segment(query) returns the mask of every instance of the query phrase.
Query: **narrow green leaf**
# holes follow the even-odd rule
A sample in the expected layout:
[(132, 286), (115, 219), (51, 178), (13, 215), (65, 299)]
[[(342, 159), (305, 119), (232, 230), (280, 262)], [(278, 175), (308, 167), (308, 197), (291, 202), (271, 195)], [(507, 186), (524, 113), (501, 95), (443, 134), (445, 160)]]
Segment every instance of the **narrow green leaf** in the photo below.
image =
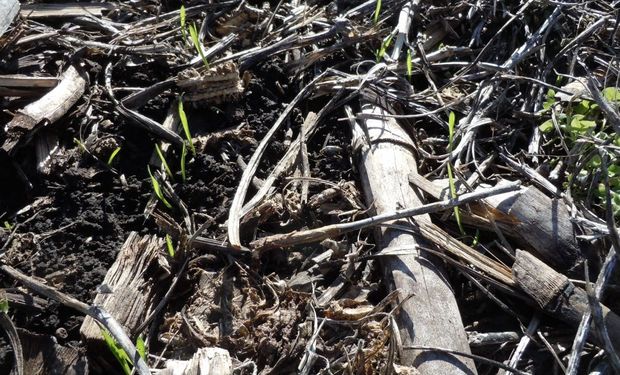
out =
[(382, 1), (381, 0), (377, 0), (374, 15), (374, 24), (377, 24), (378, 22), (381, 9), (382, 5)]
[(387, 39), (384, 41), (383, 41), (379, 51), (378, 50), (376, 58), (378, 63), (383, 57), (387, 49), (390, 45), (393, 37), (392, 35), (389, 35)]
[(184, 141), (182, 148), (181, 159), (181, 171), (182, 179), (185, 184), (186, 180), (186, 164), (187, 148)]
[(88, 151), (84, 143), (76, 138), (73, 138), (74, 143), (84, 152), (86, 152)]
[(190, 36), (194, 45), (202, 60), (206, 68), (210, 68), (201, 46), (197, 29), (195, 23), (192, 23), (189, 27)]
[(412, 58), (411, 49), (408, 49), (407, 52), (407, 61), (406, 59), (407, 74), (409, 81), (411, 81), (412, 73)]
[(162, 202), (167, 208), (172, 209), (172, 205), (167, 201), (162, 192), (159, 183), (152, 173), (150, 169), (150, 166), (147, 166), (147, 169), (150, 176), (153, 188), (154, 191), (156, 195)]
[(166, 235), (166, 243), (168, 252), (171, 257), (174, 258), (175, 254), (175, 250), (172, 242), (172, 238), (167, 234)]
[[(448, 148), (451, 153), (453, 149), (454, 131), (456, 123), (456, 117), (452, 110), (449, 114), (448, 128), (449, 132), (449, 143)], [(450, 191), (452, 199), (456, 199), (457, 195), (451, 162), (448, 160), (447, 166), (447, 170), (448, 174)], [(459, 207), (455, 205), (454, 210), (455, 218), (461, 234), (466, 235), (462, 225), (461, 220)]]
[(189, 144), (190, 149), (195, 156), (196, 153), (195, 148), (194, 148), (187, 118), (186, 114), (183, 107), (183, 103), (182, 96), (179, 98), (178, 105), (178, 111), (180, 120), (187, 140)]
[(158, 144), (155, 144), (155, 146), (156, 152), (162, 163), (166, 172), (171, 179), (173, 176), (171, 171), (168, 165)]
[(106, 165), (111, 166), (115, 158), (120, 151), (121, 149), (121, 147), (117, 147), (111, 154)]

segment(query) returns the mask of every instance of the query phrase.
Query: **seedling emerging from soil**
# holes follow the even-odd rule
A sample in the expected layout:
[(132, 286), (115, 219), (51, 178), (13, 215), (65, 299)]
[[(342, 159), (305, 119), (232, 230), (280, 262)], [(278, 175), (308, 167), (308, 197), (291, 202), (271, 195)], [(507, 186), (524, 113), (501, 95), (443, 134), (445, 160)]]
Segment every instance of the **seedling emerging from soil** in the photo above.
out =
[(84, 152), (88, 152), (88, 151), (85, 144), (81, 141), (76, 138), (73, 138), (74, 143)]
[(376, 54), (376, 58), (377, 62), (381, 62), (380, 61), (383, 57), (384, 56), (387, 49), (390, 45), (392, 41), (393, 35), (389, 35), (382, 43), (381, 47), (380, 48), (377, 52)]
[(381, 0), (377, 0), (374, 15), (374, 24), (377, 24), (378, 22), (381, 9), (382, 5), (382, 1)]
[(185, 7), (182, 5), (180, 9), (180, 23), (181, 31), (184, 44), (187, 40), (186, 29), (186, 14)]
[(178, 111), (180, 120), (187, 140), (189, 144), (190, 149), (195, 156), (196, 152), (193, 144), (188, 122), (186, 114), (184, 111), (183, 104), (183, 100), (182, 95), (179, 99), (178, 104)]
[(167, 234), (165, 238), (166, 238), (166, 243), (168, 252), (170, 256), (174, 258), (175, 254), (175, 250), (172, 242), (172, 238)]
[(166, 172), (171, 179), (173, 176), (171, 171), (168, 165), (158, 144), (155, 144), (155, 146), (156, 152)]
[(185, 144), (185, 142), (182, 147), (181, 160), (181, 174), (183, 182), (186, 182), (186, 164), (187, 148)]
[(7, 298), (1, 298), (0, 301), (0, 312), (7, 314), (9, 310), (9, 304)]
[(107, 165), (110, 166), (111, 166), (115, 158), (120, 151), (121, 149), (121, 147), (117, 147), (111, 154), (107, 162)]
[[(447, 168), (451, 198), (456, 199), (457, 195), (451, 163), (448, 159)], [(451, 153), (453, 149), (453, 142), (455, 123), (455, 116), (454, 112), (450, 112), (448, 126), (449, 124), (449, 152)], [(454, 214), (460, 231), (462, 235), (466, 235), (462, 225), (461, 220), (459, 208), (458, 206), (454, 206)]]
[(408, 49), (407, 52), (407, 61), (406, 59), (407, 74), (409, 81), (411, 81), (412, 71), (412, 58), (411, 49)]
[[(126, 375), (130, 375), (132, 372), (133, 362), (128, 354), (124, 350), (116, 341), (105, 328), (101, 327), (102, 335), (107, 346), (110, 350), (121, 366), (123, 371)], [(146, 362), (146, 348), (145, 343), (142, 337), (143, 336), (139, 336), (136, 342), (136, 349), (142, 359)]]
[(101, 328), (102, 335), (107, 346), (117, 360), (121, 366), (125, 375), (131, 375), (131, 370), (133, 366), (133, 363), (129, 356), (110, 334), (105, 328)]
[(163, 194), (160, 186), (159, 183), (155, 177), (152, 173), (150, 169), (150, 166), (147, 166), (147, 169), (150, 176), (153, 188), (154, 191), (156, 195), (162, 202), (167, 208), (172, 209), (172, 205), (167, 201)]
[(209, 68), (209, 65), (201, 46), (197, 29), (195, 23), (192, 23), (189, 27), (190, 36), (192, 41), (202, 60), (204, 64), (207, 69)]
[(8, 221), (4, 221), (4, 223), (3, 224), (6, 230), (11, 231), (13, 227)]

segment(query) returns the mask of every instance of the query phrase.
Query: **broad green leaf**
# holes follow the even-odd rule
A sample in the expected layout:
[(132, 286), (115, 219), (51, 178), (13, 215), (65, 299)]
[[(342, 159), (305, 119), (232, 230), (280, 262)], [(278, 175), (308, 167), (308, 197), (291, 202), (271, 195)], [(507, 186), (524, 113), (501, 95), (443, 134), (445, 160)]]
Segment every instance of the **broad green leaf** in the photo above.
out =
[(544, 122), (540, 125), (539, 126), (540, 131), (544, 133), (548, 133), (552, 131), (553, 131), (554, 127), (553, 121), (551, 119)]
[(130, 375), (131, 373), (132, 362), (129, 356), (115, 340), (105, 328), (100, 328), (105, 342), (109, 349), (122, 367), (123, 371), (126, 375)]
[(597, 126), (595, 121), (585, 120), (583, 119), (583, 115), (575, 115), (572, 119), (570, 124), (571, 130), (572, 132), (580, 134), (584, 134), (585, 133), (591, 129), (593, 129)]
[(551, 89), (549, 89), (547, 93), (546, 99), (544, 103), (543, 102), (543, 107), (545, 110), (550, 108), (554, 105), (556, 101), (555, 96), (555, 91)]
[(603, 95), (608, 101), (615, 102), (620, 102), (620, 91), (618, 88), (614, 87), (608, 87), (603, 90)]
[(147, 354), (146, 350), (146, 346), (143, 337), (142, 339), (142, 335), (139, 335), (136, 342), (136, 349), (140, 356), (145, 362), (147, 361), (147, 357), (146, 354)]

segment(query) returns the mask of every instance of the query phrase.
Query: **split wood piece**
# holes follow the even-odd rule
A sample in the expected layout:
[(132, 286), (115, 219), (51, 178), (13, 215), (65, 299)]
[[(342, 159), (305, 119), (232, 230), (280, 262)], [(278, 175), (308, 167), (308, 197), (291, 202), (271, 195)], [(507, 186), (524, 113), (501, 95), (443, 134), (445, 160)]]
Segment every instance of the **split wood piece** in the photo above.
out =
[(39, 77), (16, 74), (12, 75), (0, 75), (0, 87), (9, 87), (32, 88), (50, 88), (54, 87), (58, 84), (59, 80), (57, 77)]
[[(590, 307), (586, 291), (576, 286), (565, 276), (555, 271), (539, 259), (525, 251), (517, 250), (515, 262), (512, 269), (513, 276), (517, 285), (534, 300), (541, 309), (559, 320), (576, 328), (580, 323), (583, 315), (590, 311)], [(616, 352), (620, 354), (620, 317), (603, 305), (601, 305), (604, 321), (612, 344)], [(592, 329), (592, 339), (599, 345), (603, 344), (598, 330)]]
[[(580, 248), (567, 206), (563, 200), (549, 197), (534, 186), (528, 186), (516, 191), (491, 196), (469, 205), (470, 210), (461, 210), (461, 218), (464, 223), (492, 230), (493, 221), (502, 232), (518, 241), (520, 245), (534, 250), (549, 264), (561, 272), (566, 272), (570, 274), (580, 273), (585, 258)], [(450, 195), (447, 180), (441, 188), (442, 183), (432, 182), (414, 172), (410, 177), (410, 182), (428, 194), (437, 199), (444, 199)]]
[(169, 360), (166, 363), (166, 368), (154, 374), (158, 375), (229, 375), (233, 373), (232, 360), (228, 351), (221, 348), (213, 347), (215, 348), (200, 348), (189, 361)]
[(28, 19), (34, 19), (60, 17), (92, 16), (101, 17), (104, 11), (112, 11), (118, 7), (112, 2), (103, 2), (101, 3), (83, 3), (77, 4), (73, 3), (41, 4), (23, 4), (20, 11), (21, 16)]
[[(446, 280), (441, 263), (436, 257), (416, 248), (408, 255), (384, 257), (382, 261), (386, 275), (391, 276), (393, 287), (401, 291), (400, 298), (405, 300), (398, 315), (397, 320), (403, 347), (420, 345), (446, 348), (470, 354), (470, 349), (455, 298)], [(378, 214), (395, 211), (401, 207), (415, 207), (422, 206), (418, 196), (408, 181), (408, 175), (417, 169), (413, 151), (413, 143), (407, 134), (392, 117), (385, 120), (369, 119), (360, 123), (355, 122), (353, 144), (358, 145), (360, 150), (359, 167), (362, 184), (368, 206), (373, 206)], [(421, 374), (476, 374), (476, 369), (472, 359), (458, 358), (445, 353), (416, 351), (403, 348), (401, 355), (401, 364), (416, 367)], [(383, 227), (376, 232), (377, 243), (380, 249), (394, 247), (415, 246), (425, 243), (423, 239), (407, 230)], [(385, 110), (373, 104), (363, 104), (361, 113), (386, 114)], [(424, 215), (412, 219), (418, 223), (430, 223), (430, 216)], [(393, 222), (401, 227), (412, 228), (412, 223), (408, 221)], [(370, 145), (364, 143), (365, 135), (369, 137)]]
[[(95, 298), (93, 304), (104, 308), (122, 325), (129, 336), (134, 337), (138, 334), (137, 329), (158, 303), (165, 288), (153, 283), (160, 278), (158, 262), (159, 255), (164, 247), (164, 241), (156, 236), (146, 236), (142, 237), (135, 232), (131, 232), (122, 247), (115, 262), (110, 268), (103, 281), (103, 286), (110, 289), (99, 293)], [(80, 328), (80, 332), (90, 351), (107, 350), (99, 325), (92, 318), (87, 317)], [(105, 366), (104, 359), (97, 357), (98, 365)]]
[(34, 334), (22, 329), (17, 329), (23, 346), (24, 357), (26, 360), (24, 364), (25, 373), (29, 375), (44, 375), (48, 374), (67, 375), (84, 375), (88, 374), (88, 364), (87, 357), (81, 353), (79, 349), (66, 346), (59, 345), (53, 336)]
[(149, 369), (145, 362), (141, 357), (132, 341), (129, 338), (119, 323), (104, 309), (96, 305), (88, 305), (72, 297), (61, 292), (54, 288), (44, 284), (37, 280), (24, 274), (8, 265), (0, 265), (0, 271), (8, 275), (22, 284), (29, 289), (37, 293), (75, 310), (94, 319), (107, 329), (111, 335), (132, 360), (135, 365), (134, 368), (137, 374), (142, 375), (150, 375)]
[(0, 16), (0, 35), (1, 37), (8, 28), (12, 22), (19, 11), (20, 7), (20, 3), (16, 0), (4, 0), (0, 2), (0, 14), (4, 16)]
[(28, 105), (18, 112), (15, 116), (5, 127), (6, 139), (2, 147), (3, 150), (12, 155), (17, 148), (18, 144), (27, 142), (29, 137), (31, 137), (36, 126), (40, 125), (44, 126), (55, 122), (65, 115), (70, 108), (81, 98), (86, 88), (87, 80), (84, 74), (79, 69), (72, 65), (63, 74), (60, 83), (48, 93), (38, 100)]

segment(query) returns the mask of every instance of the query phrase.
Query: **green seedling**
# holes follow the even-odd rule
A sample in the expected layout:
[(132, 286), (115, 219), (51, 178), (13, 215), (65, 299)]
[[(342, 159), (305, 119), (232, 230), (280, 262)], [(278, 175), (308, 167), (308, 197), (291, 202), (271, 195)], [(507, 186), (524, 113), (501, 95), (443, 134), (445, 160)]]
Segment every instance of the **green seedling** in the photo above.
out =
[(175, 250), (172, 241), (172, 237), (171, 239), (170, 235), (166, 234), (166, 243), (168, 252), (171, 257), (174, 258), (175, 254)]
[(411, 81), (412, 73), (412, 58), (411, 49), (408, 49), (407, 52), (407, 61), (406, 59), (407, 74), (409, 81)]
[(111, 166), (115, 158), (120, 151), (121, 149), (121, 147), (117, 147), (111, 154), (107, 162), (107, 165), (110, 166)]
[(186, 164), (187, 148), (185, 144), (185, 142), (182, 147), (181, 160), (181, 172), (182, 180), (185, 184), (186, 180)]
[(210, 68), (201, 46), (197, 29), (195, 23), (191, 23), (193, 24), (189, 26), (189, 31), (192, 42), (193, 43), (203, 62), (206, 68)]
[(161, 188), (158, 181), (152, 173), (150, 169), (150, 166), (147, 166), (147, 169), (150, 176), (153, 188), (154, 191), (156, 195), (162, 202), (167, 208), (172, 209), (172, 206), (163, 195)]
[(195, 156), (196, 152), (192, 141), (192, 139), (186, 114), (183, 107), (183, 103), (182, 96), (179, 98), (178, 105), (178, 112), (181, 123), (188, 143), (191, 151)]
[(377, 24), (379, 19), (380, 11), (381, 13), (382, 2), (381, 0), (377, 0), (374, 15), (374, 24)]
[(76, 138), (73, 138), (74, 143), (84, 152), (88, 152), (88, 151), (85, 144), (81, 141)]
[(184, 44), (187, 40), (186, 29), (186, 11), (184, 6), (182, 5), (180, 9), (180, 23), (181, 31)]
[(5, 220), (3, 224), (6, 230), (11, 231), (13, 227), (14, 226), (9, 223), (11, 222), (6, 221)]
[[(133, 362), (129, 355), (125, 351), (116, 341), (106, 329), (100, 326), (103, 338), (106, 345), (120, 364), (123, 370), (124, 374), (128, 375), (132, 374)], [(146, 346), (144, 340), (140, 335), (136, 342), (136, 349), (141, 358), (146, 362), (147, 358), (146, 353), (147, 355)]]
[(392, 41), (393, 35), (389, 35), (382, 43), (381, 47), (380, 48), (377, 52), (376, 56), (377, 62), (378, 62), (382, 59), (385, 54), (387, 49), (390, 45)]
[[(457, 195), (451, 162), (448, 160), (447, 168), (451, 198), (456, 200)], [(449, 152), (451, 153), (453, 149), (453, 143), (455, 123), (455, 116), (454, 112), (450, 112), (449, 117)], [(458, 206), (454, 206), (454, 214), (460, 231), (462, 235), (466, 235), (462, 225), (459, 208)]]
[(107, 346), (122, 367), (124, 374), (129, 375), (131, 374), (133, 363), (130, 357), (105, 328), (101, 328), (102, 335)]
[(5, 313), (3, 314), (8, 314), (9, 310), (9, 303), (7, 298), (4, 297), (0, 299), (0, 312)]
[(155, 146), (156, 152), (166, 172), (171, 179), (173, 176), (171, 171), (168, 165), (158, 144), (155, 144)]

